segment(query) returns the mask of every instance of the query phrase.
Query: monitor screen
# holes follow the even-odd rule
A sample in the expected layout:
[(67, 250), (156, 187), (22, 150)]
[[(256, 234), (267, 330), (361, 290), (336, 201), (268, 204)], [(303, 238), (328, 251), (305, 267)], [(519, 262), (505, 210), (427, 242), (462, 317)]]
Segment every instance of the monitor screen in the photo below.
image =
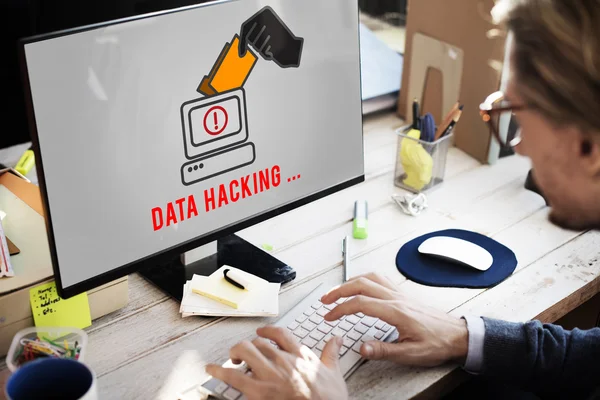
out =
[(281, 0), (271, 2), (223, 1), (32, 38), (23, 42), (25, 74), (30, 98), (30, 114), (35, 123), (34, 142), (38, 156), (37, 165), (46, 210), (50, 247), (59, 290), (66, 296), (87, 289), (138, 269), (155, 256), (189, 249), (362, 180), (364, 175), (357, 3), (344, 0)]

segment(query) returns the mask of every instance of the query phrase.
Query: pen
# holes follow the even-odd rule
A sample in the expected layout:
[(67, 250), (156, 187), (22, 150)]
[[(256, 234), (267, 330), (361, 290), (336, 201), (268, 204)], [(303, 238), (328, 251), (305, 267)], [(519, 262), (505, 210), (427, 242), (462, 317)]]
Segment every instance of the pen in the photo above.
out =
[(419, 104), (417, 99), (415, 98), (413, 101), (413, 124), (412, 128), (418, 130), (419, 128)]
[(462, 114), (462, 105), (461, 107), (455, 114), (452, 120), (444, 132), (440, 137), (444, 137), (452, 133), (454, 128), (456, 124), (459, 120)]
[(434, 137), (434, 141), (436, 141), (443, 136), (443, 132), (444, 133), (451, 122), (456, 112), (460, 109), (462, 110), (462, 105), (460, 105), (460, 102), (457, 102), (448, 113), (444, 118), (441, 124), (439, 125)]
[(245, 279), (236, 271), (228, 269), (225, 269), (223, 272), (225, 280), (234, 286), (243, 290), (250, 290), (250, 283)]
[(343, 282), (347, 282), (348, 280), (348, 237), (346, 236), (343, 241), (342, 251), (343, 255)]

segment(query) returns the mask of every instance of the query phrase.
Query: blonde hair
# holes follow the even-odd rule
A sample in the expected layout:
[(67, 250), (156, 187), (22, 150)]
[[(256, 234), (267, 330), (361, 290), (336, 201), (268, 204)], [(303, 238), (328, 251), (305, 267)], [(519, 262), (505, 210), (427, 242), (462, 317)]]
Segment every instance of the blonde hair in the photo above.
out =
[(513, 34), (512, 53), (512, 67), (518, 86), (519, 94), (528, 105), (538, 111), (548, 119), (562, 125), (574, 125), (587, 132), (600, 133), (600, 0), (499, 0), (491, 13), (497, 23), (504, 25)]

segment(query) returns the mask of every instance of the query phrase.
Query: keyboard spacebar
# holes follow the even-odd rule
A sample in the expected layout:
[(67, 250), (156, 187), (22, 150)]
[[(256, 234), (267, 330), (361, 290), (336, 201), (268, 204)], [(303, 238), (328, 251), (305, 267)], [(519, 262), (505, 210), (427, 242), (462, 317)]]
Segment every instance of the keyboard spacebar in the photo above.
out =
[(342, 374), (345, 374), (352, 369), (361, 358), (361, 355), (355, 352), (351, 349), (349, 349), (345, 355), (341, 357), (339, 361)]

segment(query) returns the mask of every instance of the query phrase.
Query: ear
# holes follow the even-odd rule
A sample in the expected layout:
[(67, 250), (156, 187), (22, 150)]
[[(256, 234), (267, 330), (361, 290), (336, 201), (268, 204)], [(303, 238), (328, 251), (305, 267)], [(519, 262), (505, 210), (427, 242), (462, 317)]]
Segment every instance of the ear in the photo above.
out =
[(588, 134), (586, 135), (580, 135), (579, 146), (579, 156), (583, 165), (583, 171), (589, 176), (600, 178), (600, 134)]

